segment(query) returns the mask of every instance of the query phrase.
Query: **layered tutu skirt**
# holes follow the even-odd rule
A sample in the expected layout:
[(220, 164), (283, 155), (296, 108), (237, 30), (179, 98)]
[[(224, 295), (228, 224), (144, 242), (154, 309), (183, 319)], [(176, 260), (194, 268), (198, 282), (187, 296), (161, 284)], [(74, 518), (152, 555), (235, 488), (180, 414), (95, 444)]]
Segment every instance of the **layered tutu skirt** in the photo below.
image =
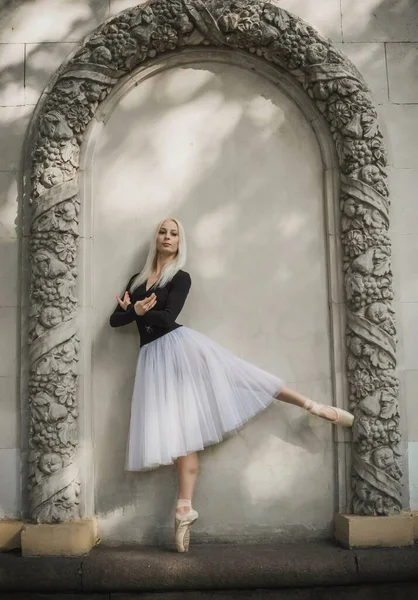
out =
[(138, 471), (153, 469), (161, 465), (172, 464), (176, 458), (219, 442), (240, 428), (254, 416), (269, 405), (284, 386), (284, 382), (277, 377), (238, 357), (200, 332), (184, 325), (143, 346), (140, 350), (137, 364), (131, 410), (131, 418), (126, 463), (126, 470)]

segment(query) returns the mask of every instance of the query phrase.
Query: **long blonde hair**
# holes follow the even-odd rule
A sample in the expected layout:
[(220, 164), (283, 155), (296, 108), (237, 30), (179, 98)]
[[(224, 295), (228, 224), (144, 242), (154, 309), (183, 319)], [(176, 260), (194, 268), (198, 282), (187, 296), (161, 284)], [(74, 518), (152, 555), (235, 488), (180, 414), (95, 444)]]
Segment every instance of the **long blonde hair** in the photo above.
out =
[(144, 266), (142, 270), (131, 283), (129, 292), (131, 292), (149, 279), (156, 268), (157, 264), (157, 240), (159, 231), (162, 225), (165, 221), (170, 220), (176, 223), (178, 228), (178, 249), (176, 257), (166, 265), (163, 268), (159, 279), (156, 281), (155, 286), (164, 287), (185, 264), (186, 262), (187, 248), (184, 228), (178, 219), (169, 217), (162, 220), (155, 229), (150, 244), (147, 258)]

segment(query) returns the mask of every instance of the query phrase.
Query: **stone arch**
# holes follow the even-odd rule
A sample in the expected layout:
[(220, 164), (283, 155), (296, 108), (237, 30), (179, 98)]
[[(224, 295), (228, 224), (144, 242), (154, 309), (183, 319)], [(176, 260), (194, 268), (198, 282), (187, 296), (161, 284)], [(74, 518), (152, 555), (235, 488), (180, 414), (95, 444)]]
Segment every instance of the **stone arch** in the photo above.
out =
[(28, 168), (25, 183), (25, 220), (29, 237), (27, 252), (30, 267), (28, 279), (30, 306), (25, 324), (27, 359), (25, 383), (29, 404), (28, 517), (38, 522), (57, 522), (78, 517), (80, 485), (77, 461), (79, 363), (77, 264), (80, 201), (79, 184), (80, 149), (87, 128), (102, 101), (122, 78), (164, 53), (173, 53), (188, 47), (197, 48), (224, 47), (257, 56), (271, 68), (279, 69), (298, 82), (322, 115), (334, 142), (340, 169), (340, 226), (343, 254), (341, 269), (344, 279), (349, 403), (356, 416), (352, 457), (352, 511), (357, 514), (387, 514), (401, 510), (398, 392), (395, 347), (396, 328), (394, 319), (389, 224), (385, 149), (369, 89), (354, 66), (330, 43), (305, 22), (280, 8), (276, 3), (253, 0), (151, 0), (146, 4), (124, 11), (101, 25), (59, 70), (38, 103), (27, 140)]

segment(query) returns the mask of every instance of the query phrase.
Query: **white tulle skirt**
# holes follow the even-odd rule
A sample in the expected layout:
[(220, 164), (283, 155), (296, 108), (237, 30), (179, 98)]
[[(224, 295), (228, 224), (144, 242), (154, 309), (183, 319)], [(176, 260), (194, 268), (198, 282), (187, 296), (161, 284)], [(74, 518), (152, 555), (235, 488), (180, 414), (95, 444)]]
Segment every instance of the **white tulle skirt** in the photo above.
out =
[(172, 464), (176, 458), (219, 442), (236, 430), (271, 403), (284, 386), (284, 382), (277, 377), (238, 357), (200, 332), (184, 325), (143, 346), (140, 350), (137, 364), (131, 411), (131, 418), (125, 470), (136, 471), (153, 469), (161, 465)]

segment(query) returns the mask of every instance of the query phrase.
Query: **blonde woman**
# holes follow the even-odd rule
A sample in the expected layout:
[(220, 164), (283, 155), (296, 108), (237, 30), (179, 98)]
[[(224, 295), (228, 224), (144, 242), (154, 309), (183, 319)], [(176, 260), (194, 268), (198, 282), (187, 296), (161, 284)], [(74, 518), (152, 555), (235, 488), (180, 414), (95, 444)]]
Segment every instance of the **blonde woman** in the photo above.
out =
[(351, 427), (354, 416), (339, 408), (318, 404), (286, 387), (281, 379), (238, 357), (200, 332), (175, 322), (188, 296), (191, 285), (191, 275), (183, 269), (186, 262), (186, 241), (183, 226), (176, 218), (167, 218), (158, 225), (153, 235), (144, 269), (129, 280), (122, 297), (117, 296), (117, 305), (110, 319), (110, 326), (119, 327), (135, 321), (139, 332), (141, 349), (138, 357), (132, 402), (126, 469), (132, 471), (148, 470), (176, 462), (178, 474), (178, 496), (175, 518), (175, 541), (178, 552), (188, 552), (191, 527), (198, 517), (198, 512), (192, 508), (192, 499), (198, 473), (198, 451), (209, 445), (220, 442), (228, 434), (239, 428), (271, 403), (275, 398), (302, 408), (335, 424)]

